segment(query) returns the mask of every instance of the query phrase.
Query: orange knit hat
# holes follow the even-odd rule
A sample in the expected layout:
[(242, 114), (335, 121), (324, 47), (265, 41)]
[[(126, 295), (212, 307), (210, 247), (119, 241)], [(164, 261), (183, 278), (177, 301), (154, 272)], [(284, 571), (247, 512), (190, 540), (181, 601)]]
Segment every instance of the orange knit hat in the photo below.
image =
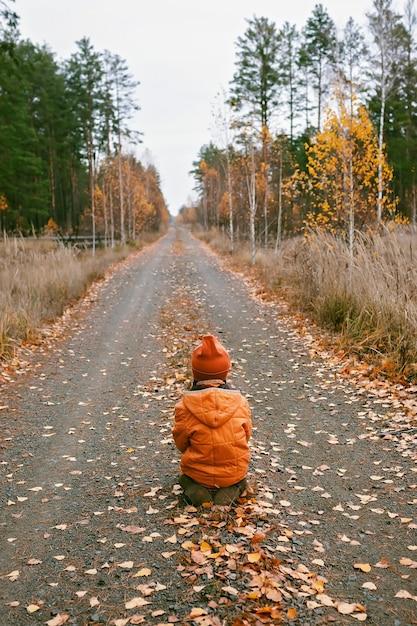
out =
[(216, 378), (225, 379), (231, 368), (231, 363), (229, 355), (217, 338), (212, 335), (207, 335), (203, 337), (202, 342), (192, 353), (192, 364), (193, 376), (196, 381)]

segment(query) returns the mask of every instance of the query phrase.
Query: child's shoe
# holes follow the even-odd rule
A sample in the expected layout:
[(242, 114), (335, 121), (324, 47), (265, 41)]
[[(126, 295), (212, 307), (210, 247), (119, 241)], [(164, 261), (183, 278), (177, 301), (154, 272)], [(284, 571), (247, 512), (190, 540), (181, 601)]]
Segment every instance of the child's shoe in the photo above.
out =
[(212, 496), (209, 490), (205, 487), (197, 483), (187, 476), (183, 475), (179, 478), (179, 482), (184, 491), (184, 495), (185, 499), (189, 501), (192, 505), (196, 506), (200, 506), (205, 503), (210, 503), (213, 501)]
[(231, 486), (218, 489), (214, 496), (214, 504), (222, 506), (228, 506), (232, 504), (236, 500), (237, 500), (246, 488), (246, 481), (245, 479), (240, 482), (236, 484)]

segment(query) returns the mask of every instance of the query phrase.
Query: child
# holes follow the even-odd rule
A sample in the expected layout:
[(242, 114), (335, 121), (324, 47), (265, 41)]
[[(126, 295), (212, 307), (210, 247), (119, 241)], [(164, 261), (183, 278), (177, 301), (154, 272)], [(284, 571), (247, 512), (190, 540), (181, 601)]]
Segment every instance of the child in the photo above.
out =
[(173, 431), (174, 442), (181, 453), (181, 468), (182, 474), (179, 481), (184, 491), (186, 499), (197, 506), (209, 501), (219, 505), (230, 505), (245, 489), (250, 454), (248, 444), (252, 428), (249, 404), (239, 391), (230, 388), (226, 381), (227, 376), (231, 368), (231, 363), (228, 353), (217, 339), (212, 335), (203, 336), (202, 342), (192, 353), (193, 386), (175, 406), (175, 425)]

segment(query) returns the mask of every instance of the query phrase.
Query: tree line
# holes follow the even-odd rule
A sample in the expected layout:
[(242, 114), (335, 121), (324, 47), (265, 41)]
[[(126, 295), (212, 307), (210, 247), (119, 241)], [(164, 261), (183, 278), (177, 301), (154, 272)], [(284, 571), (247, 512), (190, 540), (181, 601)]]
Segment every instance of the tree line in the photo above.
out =
[(298, 233), (307, 225), (321, 226), (346, 234), (352, 243), (356, 230), (390, 220), (416, 222), (417, 206), (416, 192), (417, 126), (417, 58), (415, 36), (417, 17), (412, 0), (407, 0), (402, 15), (395, 11), (391, 0), (374, 0), (366, 18), (366, 28), (362, 28), (350, 17), (340, 34), (325, 6), (317, 4), (301, 30), (288, 22), (278, 25), (266, 17), (254, 17), (247, 20), (247, 30), (237, 39), (235, 70), (228, 90), (219, 95), (215, 109), (212, 142), (201, 147), (193, 166), (199, 202), (181, 208), (182, 220), (228, 229), (232, 246), (236, 235), (251, 239), (253, 254), (259, 242), (278, 248), (283, 237)]
[(134, 239), (141, 228), (153, 229), (168, 221), (169, 215), (161, 190), (159, 175), (154, 166), (141, 163), (134, 154), (134, 147), (140, 140), (140, 134), (132, 128), (132, 116), (138, 108), (134, 92), (139, 83), (133, 79), (125, 59), (109, 51), (97, 51), (87, 37), (76, 42), (76, 51), (62, 63), (49, 48), (21, 38), (18, 27), (18, 19), (11, 1), (0, 0), (0, 229), (23, 233), (38, 232), (46, 227), (68, 233), (81, 232), (104, 235), (108, 241)]

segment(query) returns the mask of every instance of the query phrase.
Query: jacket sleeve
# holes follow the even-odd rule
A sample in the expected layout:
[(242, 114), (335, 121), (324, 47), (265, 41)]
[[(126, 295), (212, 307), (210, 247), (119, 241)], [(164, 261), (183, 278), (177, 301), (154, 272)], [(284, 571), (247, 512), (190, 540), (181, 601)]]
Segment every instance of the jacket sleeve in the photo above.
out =
[(175, 422), (172, 433), (176, 446), (181, 453), (185, 452), (185, 451), (189, 445), (188, 431), (187, 426), (187, 418), (183, 403), (180, 400), (175, 407)]
[(245, 431), (247, 440), (248, 442), (251, 437), (252, 433), (252, 415), (250, 407), (248, 402), (245, 397), (244, 400), (244, 405), (246, 414), (246, 418), (243, 427)]

